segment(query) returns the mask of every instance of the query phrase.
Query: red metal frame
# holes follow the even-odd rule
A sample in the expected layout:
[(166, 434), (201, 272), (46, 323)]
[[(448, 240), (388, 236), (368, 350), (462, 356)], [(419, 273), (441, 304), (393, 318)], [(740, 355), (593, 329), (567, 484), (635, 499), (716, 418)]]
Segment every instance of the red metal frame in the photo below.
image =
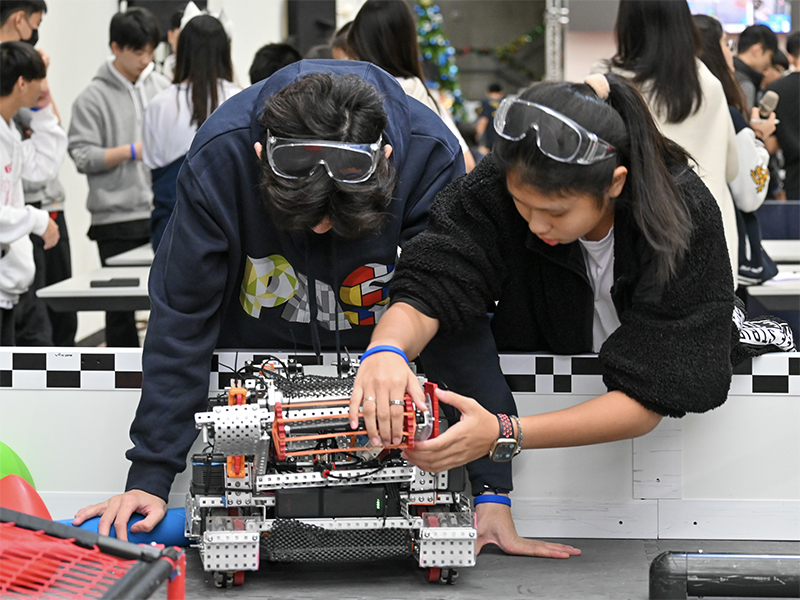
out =
[[(283, 405), (277, 401), (275, 405), (275, 418), (272, 428), (272, 437), (276, 455), (279, 460), (284, 460), (288, 457), (310, 456), (334, 453), (341, 453), (343, 449), (321, 449), (287, 452), (286, 447), (287, 442), (302, 441), (310, 441), (349, 436), (353, 444), (357, 435), (368, 435), (364, 428), (346, 433), (320, 433), (308, 435), (291, 436), (286, 434), (286, 424), (297, 422), (319, 421), (332, 419), (332, 415), (290, 418), (284, 417), (285, 411), (296, 409), (305, 409), (313, 407), (342, 407), (343, 412), (341, 416), (346, 417), (345, 409), (349, 407), (350, 397), (345, 398), (303, 403), (287, 404)], [(403, 442), (394, 444), (376, 447), (369, 445), (357, 448), (357, 450), (368, 450), (378, 448), (385, 449), (413, 449), (415, 444), (415, 434), (417, 429), (414, 404), (410, 396), (405, 394)], [(434, 392), (436, 384), (426, 384), (425, 391), (432, 399), (434, 423), (434, 437), (438, 435), (438, 404)]]
[[(185, 596), (185, 553), (179, 548), (160, 549), (123, 542), (7, 509), (0, 510), (0, 598), (92, 598), (145, 597), (168, 579), (167, 600), (182, 600)], [(76, 537), (66, 537), (74, 529)]]

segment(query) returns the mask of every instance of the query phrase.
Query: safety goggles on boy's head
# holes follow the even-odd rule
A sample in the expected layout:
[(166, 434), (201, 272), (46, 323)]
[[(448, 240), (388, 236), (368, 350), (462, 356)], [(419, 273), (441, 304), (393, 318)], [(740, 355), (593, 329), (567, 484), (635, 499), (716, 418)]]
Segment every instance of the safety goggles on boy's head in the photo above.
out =
[(615, 154), (614, 147), (566, 116), (548, 107), (511, 96), (504, 99), (496, 111), (494, 119), (494, 126), (499, 136), (512, 141), (518, 141), (524, 138), (532, 128), (536, 133), (537, 145), (543, 154), (559, 162), (586, 165), (594, 164)]
[(382, 145), (382, 135), (376, 142), (369, 144), (362, 144), (323, 140), (305, 140), (274, 137), (267, 130), (266, 150), (268, 162), (276, 175), (289, 179), (297, 179), (310, 176), (321, 164), (332, 179), (344, 183), (360, 183), (369, 179), (376, 170), (381, 155)]

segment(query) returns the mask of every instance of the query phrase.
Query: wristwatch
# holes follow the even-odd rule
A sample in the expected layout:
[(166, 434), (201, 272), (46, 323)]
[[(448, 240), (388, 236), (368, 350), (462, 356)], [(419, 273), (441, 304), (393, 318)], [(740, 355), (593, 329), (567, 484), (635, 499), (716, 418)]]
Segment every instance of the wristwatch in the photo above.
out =
[(516, 455), (519, 444), (518, 441), (514, 436), (512, 423), (508, 415), (502, 414), (496, 414), (500, 428), (500, 435), (493, 443), (489, 451), (488, 455), (491, 461), (496, 462), (508, 462)]

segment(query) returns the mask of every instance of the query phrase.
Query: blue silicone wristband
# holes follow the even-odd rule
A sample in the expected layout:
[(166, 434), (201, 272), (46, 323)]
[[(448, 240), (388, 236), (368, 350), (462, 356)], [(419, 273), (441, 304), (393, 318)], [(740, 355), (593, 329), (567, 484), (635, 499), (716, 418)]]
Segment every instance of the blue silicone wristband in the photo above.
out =
[(130, 144), (131, 154), (131, 160), (132, 162), (136, 161), (136, 155), (135, 148), (135, 144)]
[(474, 498), (474, 505), (478, 505), (484, 503), (496, 503), (511, 506), (511, 499), (506, 496), (494, 494), (483, 494)]
[(361, 356), (361, 361), (365, 360), (368, 357), (373, 354), (386, 351), (395, 353), (399, 355), (407, 362), (408, 362), (407, 356), (403, 350), (395, 346), (389, 345), (379, 345), (366, 350)]

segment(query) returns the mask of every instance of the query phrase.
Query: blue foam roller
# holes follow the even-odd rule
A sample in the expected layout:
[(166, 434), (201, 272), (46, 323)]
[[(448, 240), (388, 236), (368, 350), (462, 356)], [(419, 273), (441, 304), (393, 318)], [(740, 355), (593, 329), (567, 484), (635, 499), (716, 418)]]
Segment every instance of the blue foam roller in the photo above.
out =
[[(128, 524), (128, 538), (130, 542), (138, 544), (162, 544), (166, 546), (187, 546), (191, 543), (185, 536), (184, 530), (185, 526), (185, 508), (173, 508), (168, 510), (163, 520), (155, 526), (151, 532), (145, 532), (131, 533), (130, 526), (145, 518), (142, 514), (134, 513), (131, 517)], [(100, 517), (95, 517), (84, 522), (78, 527), (97, 533)], [(57, 522), (72, 526), (72, 519), (65, 519)], [(110, 537), (117, 538), (115, 529), (112, 525), (110, 532)]]

